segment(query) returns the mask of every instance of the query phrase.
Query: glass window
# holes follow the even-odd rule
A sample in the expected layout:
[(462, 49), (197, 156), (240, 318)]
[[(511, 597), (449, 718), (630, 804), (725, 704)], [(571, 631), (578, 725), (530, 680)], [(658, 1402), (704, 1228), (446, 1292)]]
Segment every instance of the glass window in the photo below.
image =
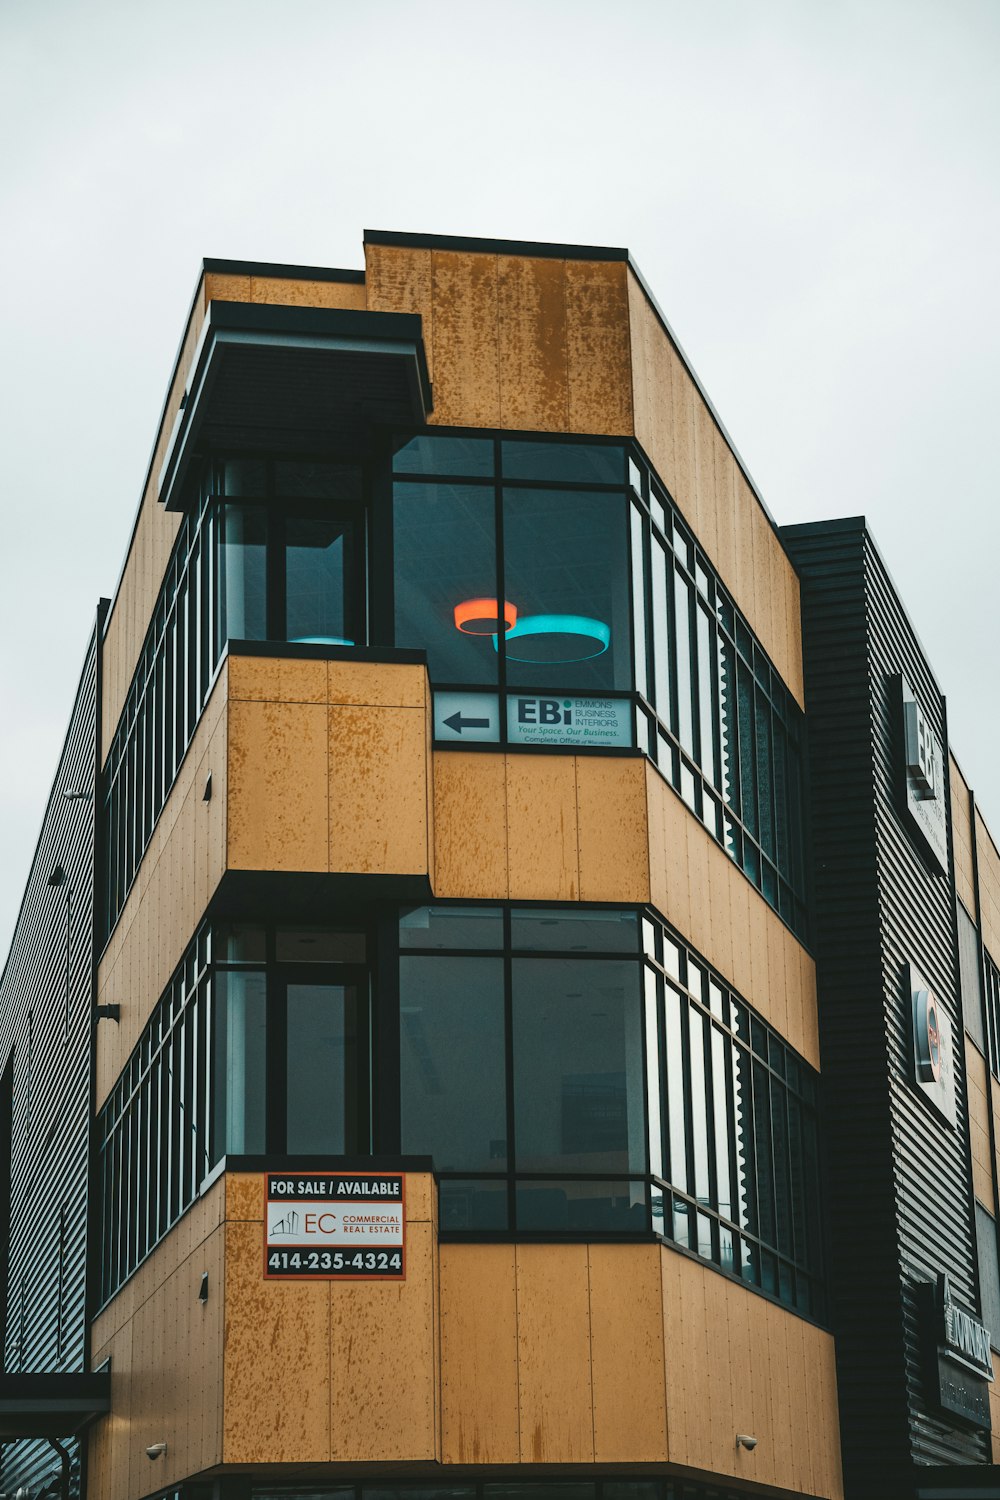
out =
[(458, 906), (419, 906), (401, 914), (399, 935), (400, 947), (404, 949), (451, 949), (500, 950), (504, 947), (502, 910), (496, 907)]
[(549, 480), (570, 483), (623, 485), (625, 475), (624, 451), (621, 447), (544, 441), (504, 441), (501, 445), (503, 475), (505, 479)]
[(287, 984), (287, 1151), (291, 1154), (345, 1154), (367, 1149), (367, 1137), (362, 1058), (365, 1054), (367, 1019), (355, 985), (293, 982)]
[(290, 461), (277, 460), (274, 464), (274, 492), (277, 498), (336, 501), (354, 501), (360, 499), (362, 494), (361, 471), (359, 465), (306, 459)]
[(491, 439), (451, 437), (417, 436), (407, 441), (393, 456), (393, 472), (399, 474), (484, 477), (492, 476), (494, 469), (494, 445)]
[(534, 1181), (518, 1177), (516, 1184), (516, 1213), (518, 1230), (583, 1232), (594, 1231), (641, 1233), (649, 1228), (648, 1190), (645, 1183), (637, 1181), (608, 1181), (580, 1179)]
[(427, 649), (430, 675), (434, 681), (461, 684), (495, 683), (499, 661), (493, 637), (510, 612), (498, 599), (493, 489), (489, 488), (397, 483), (394, 488), (395, 636), (397, 645)]
[(265, 1149), (266, 1061), (266, 985), (263, 973), (243, 971), (219, 971), (213, 981), (214, 1023), (214, 1161), (224, 1154), (250, 1155), (263, 1153)]
[(439, 1223), (441, 1230), (450, 1232), (504, 1230), (509, 1226), (507, 1180), (441, 1178), (438, 1188)]
[(509, 684), (542, 688), (602, 690), (631, 687), (631, 641), (626, 500), (623, 495), (527, 490), (504, 490), (503, 521), (506, 601), (518, 611), (515, 623), (503, 637)]
[(638, 950), (638, 920), (635, 910), (622, 911), (562, 908), (513, 908), (511, 914), (512, 947), (516, 950), (611, 953), (617, 952), (634, 953)]
[(996, 1221), (977, 1201), (975, 1207), (978, 1257), (983, 1321), (990, 1333), (993, 1348), (1000, 1349), (1000, 1264), (998, 1260), (998, 1247)]
[(350, 589), (353, 560), (353, 528), (345, 521), (329, 518), (290, 518), (285, 521), (285, 550), (286, 637), (289, 642), (346, 645), (355, 645), (354, 607)]
[(611, 960), (513, 960), (513, 1032), (517, 1167), (519, 1172), (644, 1172), (646, 1155), (639, 976), (637, 964)]
[(504, 968), (501, 958), (403, 956), (400, 961), (400, 1053), (402, 1148), (405, 1154), (431, 1154), (437, 1171), (503, 1171), (507, 1164)]
[(963, 1016), (965, 1028), (982, 1052), (986, 1053), (986, 1043), (984, 1035), (978, 931), (959, 901), (957, 905), (958, 945)]
[(266, 595), (266, 526), (264, 509), (260, 507), (226, 505), (222, 508), (219, 531), (220, 558), (218, 566), (221, 644), (230, 639), (262, 640), (267, 638)]

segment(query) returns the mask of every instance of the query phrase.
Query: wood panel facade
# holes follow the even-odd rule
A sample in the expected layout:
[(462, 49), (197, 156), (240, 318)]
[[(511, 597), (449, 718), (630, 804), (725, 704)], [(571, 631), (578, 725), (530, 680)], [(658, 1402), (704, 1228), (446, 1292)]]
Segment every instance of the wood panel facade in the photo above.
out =
[[(113, 1415), (96, 1427), (90, 1441), (91, 1476), (103, 1500), (131, 1500), (148, 1488), (152, 1467), (143, 1450), (154, 1441), (169, 1444), (155, 1481), (168, 1484), (188, 1474), (263, 1463), (276, 1483), (283, 1465), (372, 1465), (434, 1465), (437, 1473), (541, 1464), (610, 1469), (624, 1464), (671, 1465), (836, 1500), (842, 1495), (833, 1345), (830, 1335), (681, 1254), (656, 1244), (438, 1244), (433, 1178), (407, 1175), (407, 1278), (403, 1284), (268, 1281), (263, 1277), (263, 1173), (228, 1173), (214, 1185), (105, 1309), (95, 1325), (95, 1364), (111, 1356), (115, 1393)], [(756, 1450), (736, 1449), (736, 1431), (755, 1434)], [(197, 1297), (207, 1271), (208, 1301)]]

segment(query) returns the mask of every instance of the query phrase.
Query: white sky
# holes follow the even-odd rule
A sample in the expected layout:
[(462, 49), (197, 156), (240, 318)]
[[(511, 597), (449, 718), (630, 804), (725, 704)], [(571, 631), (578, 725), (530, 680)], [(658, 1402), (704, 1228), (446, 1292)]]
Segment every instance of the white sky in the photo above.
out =
[(56, 764), (98, 595), (113, 593), (174, 355), (202, 255), (361, 267), (363, 227), (629, 246), (779, 522), (866, 513), (949, 700), (952, 746), (1000, 834), (1000, 706), (997, 693), (998, 483), (990, 436), (999, 404), (997, 275), (1000, 264), (1000, 0), (503, 0), (502, 5), (437, 0), (96, 1), (0, 0), (0, 851), (0, 958), (6, 950)]

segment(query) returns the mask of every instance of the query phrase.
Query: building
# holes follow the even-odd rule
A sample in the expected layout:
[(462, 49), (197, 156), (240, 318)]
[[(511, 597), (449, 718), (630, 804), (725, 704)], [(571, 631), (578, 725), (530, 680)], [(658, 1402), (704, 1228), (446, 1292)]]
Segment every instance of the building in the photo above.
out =
[(627, 251), (368, 232), (363, 272), (204, 261), (116, 594), (98, 607), (66, 741), (0, 990), (1, 1489), (5, 1494), (205, 1500), (743, 1500), (760, 1495), (862, 1500), (1000, 1495), (991, 1349), (1000, 1338), (996, 1221), (1000, 1085), (1000, 857), (948, 747), (945, 702), (863, 520), (778, 529)]

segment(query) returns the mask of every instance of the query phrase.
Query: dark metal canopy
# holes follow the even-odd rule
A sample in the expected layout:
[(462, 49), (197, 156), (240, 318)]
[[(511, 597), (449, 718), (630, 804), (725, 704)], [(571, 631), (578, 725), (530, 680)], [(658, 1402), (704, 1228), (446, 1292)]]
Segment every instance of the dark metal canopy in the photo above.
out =
[(185, 396), (158, 479), (159, 499), (170, 509), (183, 509), (186, 473), (194, 454), (224, 450), (264, 451), (335, 450), (348, 454), (363, 452), (375, 427), (423, 425), (432, 402), (419, 315), (211, 301), (192, 365)]
[(94, 1373), (76, 1372), (0, 1374), (0, 1442), (26, 1438), (60, 1439), (78, 1435), (89, 1423), (110, 1411), (110, 1369), (105, 1369)]

